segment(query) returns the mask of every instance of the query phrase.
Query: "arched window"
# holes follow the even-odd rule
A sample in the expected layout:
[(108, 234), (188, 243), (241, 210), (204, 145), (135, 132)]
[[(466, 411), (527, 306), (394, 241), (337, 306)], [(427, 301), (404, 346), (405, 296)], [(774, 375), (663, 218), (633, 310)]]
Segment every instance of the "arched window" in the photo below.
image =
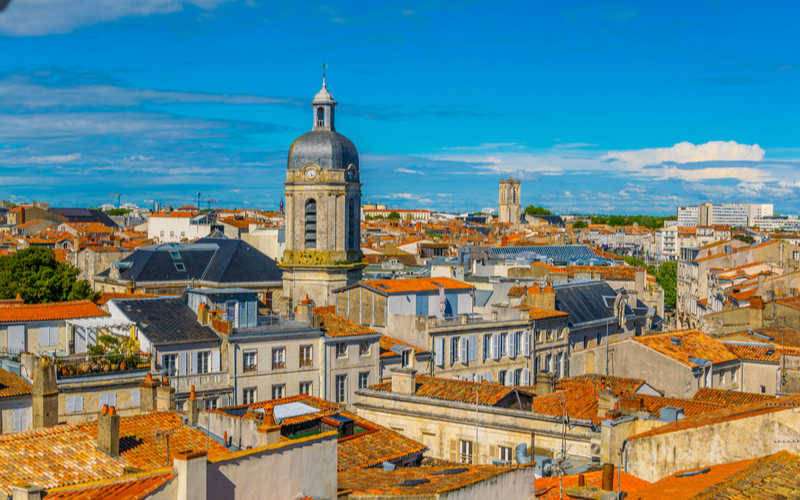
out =
[(305, 249), (316, 249), (317, 229), (316, 231), (317, 213), (317, 205), (315, 199), (310, 199), (306, 202), (305, 209)]
[(318, 107), (317, 110), (317, 125), (320, 126), (324, 126), (324, 121), (325, 115), (324, 108), (322, 107)]
[(348, 249), (356, 249), (356, 221), (355, 206), (354, 199), (350, 197), (348, 207)]

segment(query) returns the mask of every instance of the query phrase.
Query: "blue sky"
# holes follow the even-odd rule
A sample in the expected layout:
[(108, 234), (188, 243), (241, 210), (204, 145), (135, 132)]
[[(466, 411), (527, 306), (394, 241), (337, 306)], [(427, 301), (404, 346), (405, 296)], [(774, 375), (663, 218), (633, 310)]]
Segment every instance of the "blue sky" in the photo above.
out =
[(320, 87), (322, 63), (328, 63), (328, 85), (338, 102), (336, 130), (352, 139), (360, 151), (364, 199), (403, 208), (420, 207), (452, 211), (475, 210), (496, 205), (499, 178), (521, 178), (523, 204), (542, 204), (557, 211), (669, 214), (680, 204), (738, 201), (773, 202), (778, 213), (800, 213), (800, 42), (795, 29), (800, 7), (796, 2), (548, 2), (530, 1), (282, 2), (219, 0), (13, 0), (0, 19), (0, 198), (83, 206), (115, 201), (108, 193), (122, 192), (124, 201), (162, 200), (173, 205), (190, 202), (198, 191), (225, 206), (276, 208), (282, 194), (288, 146), (311, 126), (310, 100)]

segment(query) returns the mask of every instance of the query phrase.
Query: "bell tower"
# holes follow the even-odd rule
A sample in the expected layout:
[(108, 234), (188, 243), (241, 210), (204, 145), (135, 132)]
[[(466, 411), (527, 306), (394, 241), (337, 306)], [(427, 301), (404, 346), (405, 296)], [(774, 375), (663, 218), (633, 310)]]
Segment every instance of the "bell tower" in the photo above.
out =
[(311, 101), (313, 122), (312, 130), (295, 140), (289, 151), (285, 186), (286, 236), (286, 248), (280, 265), (283, 269), (283, 295), (295, 306), (307, 296), (319, 306), (333, 304), (332, 290), (359, 281), (366, 264), (362, 264), (360, 225), (361, 191), (358, 152), (350, 140), (335, 131), (334, 120), (336, 101), (327, 89), (324, 74), (322, 88)]

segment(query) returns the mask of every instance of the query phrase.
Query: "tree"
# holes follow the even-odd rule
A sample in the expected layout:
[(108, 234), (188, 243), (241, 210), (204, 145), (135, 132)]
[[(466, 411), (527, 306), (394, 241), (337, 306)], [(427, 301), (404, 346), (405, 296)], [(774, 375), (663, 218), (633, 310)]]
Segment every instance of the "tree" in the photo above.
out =
[(530, 205), (525, 208), (524, 214), (529, 215), (552, 215), (551, 211), (543, 207), (539, 206)]
[(738, 240), (748, 244), (752, 244), (756, 242), (755, 238), (753, 236), (749, 235), (738, 234), (733, 237)]
[(131, 210), (123, 208), (114, 208), (107, 211), (105, 212), (110, 216), (120, 216), (125, 215), (131, 212)]
[(577, 220), (577, 221), (573, 223), (573, 228), (578, 229), (586, 228), (589, 226), (588, 225), (585, 221), (581, 220)]
[(665, 295), (664, 302), (666, 307), (676, 308), (677, 286), (677, 269), (678, 263), (675, 261), (668, 261), (659, 266), (656, 278), (657, 283), (664, 289)]
[(388, 220), (400, 220), (401, 218), (400, 214), (397, 212), (393, 211), (385, 218)]
[(100, 294), (92, 291), (88, 281), (76, 279), (80, 270), (68, 264), (56, 261), (55, 254), (52, 249), (41, 247), (29, 247), (8, 256), (0, 256), (0, 299), (11, 299), (20, 294), (26, 303), (40, 303), (57, 302), (71, 300), (99, 300)]

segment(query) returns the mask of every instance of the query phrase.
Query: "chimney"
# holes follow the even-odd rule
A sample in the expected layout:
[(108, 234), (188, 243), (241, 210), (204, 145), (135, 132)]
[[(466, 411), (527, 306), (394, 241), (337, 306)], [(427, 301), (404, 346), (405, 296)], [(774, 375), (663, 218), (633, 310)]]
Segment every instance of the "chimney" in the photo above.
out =
[(34, 378), (36, 364), (37, 360), (37, 356), (33, 354), (27, 353), (22, 353), (20, 356), (20, 361), (22, 366), (26, 370), (21, 375), (31, 380)]
[(55, 426), (58, 422), (58, 391), (56, 385), (56, 375), (55, 366), (47, 357), (40, 357), (35, 363), (32, 397), (33, 429)]
[(16, 485), (11, 487), (12, 491), (12, 500), (41, 500), (42, 488), (29, 485)]
[(144, 412), (157, 410), (157, 389), (161, 384), (157, 381), (153, 380), (151, 373), (147, 373), (145, 380), (139, 383), (140, 397), (140, 412)]
[(119, 443), (120, 417), (116, 413), (114, 406), (108, 407), (108, 405), (104, 405), (98, 418), (97, 425), (97, 449), (102, 452), (112, 457), (119, 457)]
[(277, 422), (274, 416), (274, 412), (273, 408), (267, 408), (265, 411), (265, 415), (261, 425), (257, 429), (258, 446), (269, 446), (279, 443), (281, 438), (281, 426)]
[(174, 471), (177, 476), (177, 493), (175, 497), (176, 500), (206, 500), (207, 496), (207, 466), (206, 451), (183, 451), (175, 454), (173, 462), (174, 466)]
[(554, 290), (550, 282), (548, 280), (542, 292), (541, 301), (541, 307), (550, 310), (555, 310), (555, 295)]
[(543, 396), (549, 394), (553, 392), (553, 379), (552, 375), (548, 372), (541, 372), (536, 375), (536, 396)]
[(197, 315), (198, 321), (201, 325), (207, 325), (209, 321), (209, 312), (206, 304), (201, 302), (198, 307)]
[(619, 400), (616, 394), (610, 390), (606, 389), (602, 389), (598, 391), (598, 417), (605, 417), (607, 412), (615, 410), (618, 406)]
[(177, 408), (176, 393), (176, 389), (169, 386), (168, 379), (164, 378), (161, 386), (157, 387), (157, 398), (156, 409), (162, 411), (175, 411)]
[(416, 391), (416, 377), (417, 371), (412, 368), (400, 368), (398, 369), (392, 369), (391, 374), (392, 392), (400, 394), (410, 395), (414, 395)]
[(602, 471), (602, 491), (613, 491), (613, 487), (614, 465), (611, 463), (604, 463)]
[(198, 426), (199, 416), (198, 402), (195, 396), (195, 387), (196, 386), (192, 385), (189, 399), (187, 403), (188, 425), (193, 426)]

